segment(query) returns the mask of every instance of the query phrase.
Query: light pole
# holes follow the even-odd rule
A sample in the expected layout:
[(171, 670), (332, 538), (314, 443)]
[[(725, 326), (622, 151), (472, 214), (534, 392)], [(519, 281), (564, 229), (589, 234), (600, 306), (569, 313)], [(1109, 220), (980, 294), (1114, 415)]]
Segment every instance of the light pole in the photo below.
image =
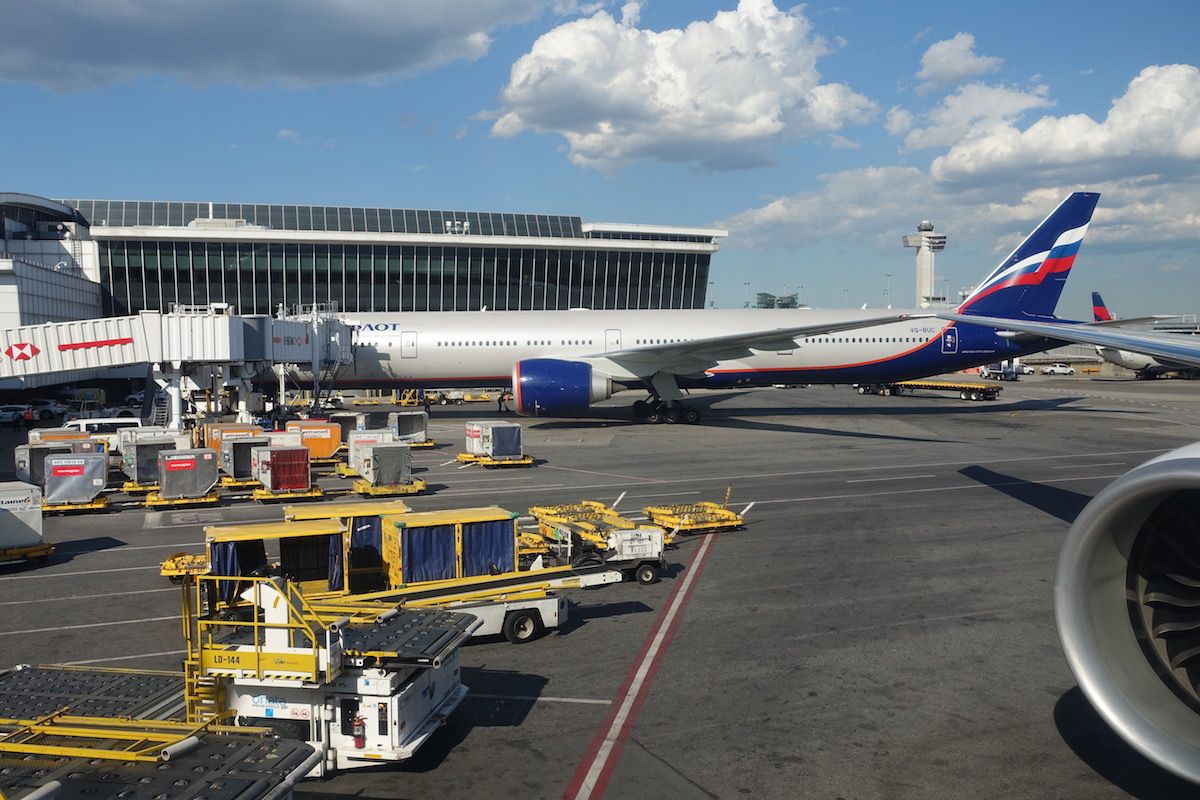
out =
[(713, 290), (714, 292), (715, 281), (708, 281), (709, 307), (711, 308), (715, 308), (715, 300), (712, 296)]
[(799, 288), (798, 306), (804, 306), (804, 285), (800, 284)]
[(843, 298), (843, 304), (844, 308), (848, 308), (848, 294), (850, 290), (847, 288), (842, 288)]
[(890, 299), (890, 279), (893, 275), (890, 273), (885, 273), (885, 281), (886, 279), (884, 298), (885, 296), (885, 308), (891, 308)]
[(744, 282), (744, 308), (749, 308), (750, 304), (749, 300), (750, 284), (749, 282)]

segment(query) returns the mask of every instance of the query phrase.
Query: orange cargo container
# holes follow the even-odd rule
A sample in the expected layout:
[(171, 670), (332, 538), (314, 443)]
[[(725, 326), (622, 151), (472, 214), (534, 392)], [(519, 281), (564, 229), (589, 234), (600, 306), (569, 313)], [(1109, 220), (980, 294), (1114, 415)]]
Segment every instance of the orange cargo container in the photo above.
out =
[(303, 446), (309, 449), (311, 459), (325, 459), (332, 458), (338, 451), (341, 446), (341, 426), (334, 422), (311, 420), (291, 420), (286, 423), (285, 430), (289, 432), (299, 432)]
[(84, 440), (90, 437), (89, 433), (72, 428), (44, 428), (42, 429), (33, 429), (28, 432), (28, 443), (33, 444), (40, 442), (57, 441)]
[(215, 450), (219, 453), (221, 449), (222, 439), (261, 435), (263, 430), (260, 426), (248, 424), (234, 423), (209, 423), (204, 426), (203, 447)]

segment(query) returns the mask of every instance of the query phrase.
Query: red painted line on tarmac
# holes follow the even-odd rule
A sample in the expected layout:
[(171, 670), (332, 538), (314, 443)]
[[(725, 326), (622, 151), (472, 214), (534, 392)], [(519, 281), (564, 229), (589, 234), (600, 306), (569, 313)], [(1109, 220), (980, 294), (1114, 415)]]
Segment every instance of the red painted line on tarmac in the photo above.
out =
[(679, 624), (715, 539), (715, 534), (704, 537), (684, 572), (683, 579), (677, 582), (660, 617), (648, 635), (625, 681), (613, 702), (612, 709), (585, 754), (563, 794), (568, 800), (586, 800), (603, 796), (637, 716), (647, 696)]
[(103, 340), (99, 340), (87, 342), (69, 343), (65, 343), (57, 346), (60, 351), (67, 351), (92, 348), (131, 344), (135, 341), (131, 337)]

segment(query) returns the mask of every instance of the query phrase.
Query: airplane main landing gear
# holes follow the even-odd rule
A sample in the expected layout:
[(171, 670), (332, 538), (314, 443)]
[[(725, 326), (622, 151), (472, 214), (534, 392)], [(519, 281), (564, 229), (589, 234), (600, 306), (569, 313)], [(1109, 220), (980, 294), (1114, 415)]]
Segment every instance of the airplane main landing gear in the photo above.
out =
[(655, 397), (648, 400), (638, 400), (633, 405), (633, 414), (635, 419), (651, 424), (668, 423), (672, 424), (682, 422), (688, 424), (695, 424), (699, 422), (700, 414), (695, 408), (678, 403), (667, 403)]

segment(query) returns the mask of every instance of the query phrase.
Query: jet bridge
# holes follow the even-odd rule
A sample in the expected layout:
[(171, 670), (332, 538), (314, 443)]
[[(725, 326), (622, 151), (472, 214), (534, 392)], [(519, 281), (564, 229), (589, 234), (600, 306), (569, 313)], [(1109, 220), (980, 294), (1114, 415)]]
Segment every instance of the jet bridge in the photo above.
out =
[(239, 389), (239, 416), (249, 416), (246, 404), (252, 379), (271, 374), (276, 364), (305, 364), (317, 371), (334, 369), (352, 360), (350, 328), (331, 316), (312, 314), (302, 319), (236, 315), (224, 303), (200, 307), (176, 306), (171, 313), (144, 311), (135, 316), (115, 317), (0, 328), (0, 380), (60, 375), (69, 380), (84, 372), (94, 373), (120, 367), (147, 365), (171, 399), (170, 427), (181, 427), (183, 392), (212, 386), (215, 378)]

